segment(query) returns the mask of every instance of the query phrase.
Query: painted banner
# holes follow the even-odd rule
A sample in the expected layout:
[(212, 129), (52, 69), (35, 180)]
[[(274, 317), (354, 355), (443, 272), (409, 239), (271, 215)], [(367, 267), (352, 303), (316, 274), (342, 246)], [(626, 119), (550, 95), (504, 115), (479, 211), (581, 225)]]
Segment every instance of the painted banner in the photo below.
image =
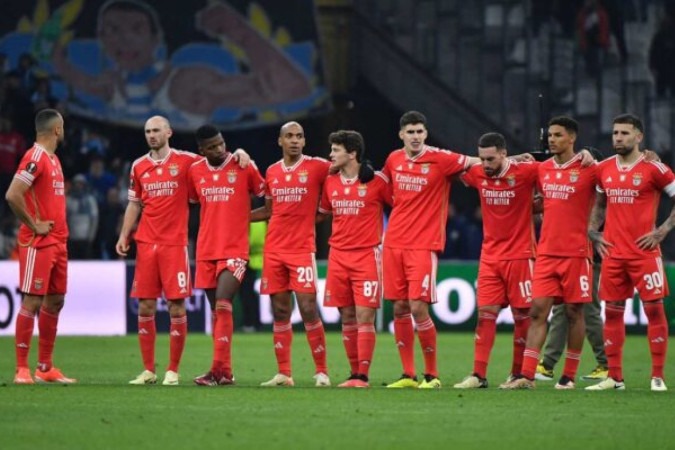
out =
[(157, 114), (167, 116), (175, 130), (190, 130), (210, 121), (223, 129), (240, 128), (273, 123), (328, 110), (330, 103), (319, 56), (314, 0), (260, 0), (253, 2), (241, 0), (202, 0), (187, 2), (155, 2), (140, 0), (4, 0), (0, 19), (0, 53), (6, 54), (8, 69), (35, 86), (48, 79), (49, 95), (63, 104), (73, 114), (96, 120), (141, 127), (149, 116)]

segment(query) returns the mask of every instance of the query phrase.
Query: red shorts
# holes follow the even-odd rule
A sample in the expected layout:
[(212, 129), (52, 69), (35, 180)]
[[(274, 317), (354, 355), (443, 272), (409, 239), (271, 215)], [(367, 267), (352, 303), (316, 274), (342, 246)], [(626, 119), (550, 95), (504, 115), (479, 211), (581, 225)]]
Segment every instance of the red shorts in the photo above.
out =
[(391, 301), (404, 300), (419, 300), (429, 303), (436, 303), (436, 287), (437, 257), (436, 253), (430, 250), (419, 250), (384, 247), (383, 254), (383, 274), (384, 298)]
[(509, 261), (487, 261), (481, 260), (479, 267), (477, 285), (477, 298), (478, 306), (495, 306), (521, 308), (529, 308), (532, 301), (532, 275), (534, 263), (534, 259), (521, 259)]
[(373, 308), (379, 308), (382, 290), (381, 283), (381, 250), (377, 247), (364, 249), (348, 250), (330, 249), (328, 263), (326, 289), (324, 297), (324, 306), (337, 307), (357, 306)]
[(67, 248), (65, 243), (60, 243), (38, 248), (19, 246), (20, 284), (22, 293), (36, 296), (51, 295), (65, 295), (67, 288)]
[(261, 293), (269, 295), (287, 291), (293, 291), (299, 293), (316, 293), (316, 279), (317, 273), (315, 255), (314, 253), (287, 253), (265, 252), (263, 256), (263, 264), (261, 286)]
[(225, 270), (231, 272), (234, 277), (241, 283), (246, 271), (247, 261), (239, 258), (228, 258), (230, 259), (196, 261), (195, 288), (206, 289), (212, 289), (217, 287), (218, 276)]
[(163, 291), (166, 300), (181, 300), (191, 295), (191, 279), (187, 246), (156, 245), (143, 242), (137, 242), (137, 252), (135, 272), (130, 296), (139, 299), (155, 299), (161, 296)]
[(587, 258), (545, 256), (537, 256), (535, 264), (532, 285), (532, 298), (555, 297), (555, 304), (564, 303), (588, 303), (592, 301), (593, 274), (591, 261)]
[(644, 259), (626, 260), (607, 258), (602, 261), (601, 270), (599, 296), (602, 301), (624, 301), (629, 298), (633, 298), (635, 288), (637, 288), (641, 301), (652, 301), (661, 299), (669, 295), (668, 283), (664, 273), (662, 257), (653, 257)]

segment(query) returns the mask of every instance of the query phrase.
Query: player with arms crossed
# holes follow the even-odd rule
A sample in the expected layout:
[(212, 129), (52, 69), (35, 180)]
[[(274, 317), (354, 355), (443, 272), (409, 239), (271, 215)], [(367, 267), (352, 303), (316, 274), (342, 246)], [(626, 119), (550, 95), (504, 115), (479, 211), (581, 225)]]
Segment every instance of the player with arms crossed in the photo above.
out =
[(206, 386), (229, 385), (234, 383), (231, 360), (231, 350), (233, 330), (232, 301), (244, 277), (249, 253), (249, 222), (251, 194), (262, 197), (264, 193), (264, 180), (253, 162), (243, 169), (237, 164), (233, 155), (226, 150), (226, 144), (219, 130), (211, 125), (204, 125), (197, 130), (196, 135), (199, 151), (206, 158), (195, 163), (190, 167), (188, 176), (190, 201), (201, 205), (199, 231), (197, 245), (195, 287), (204, 289), (215, 318), (213, 322), (213, 341), (214, 349), (211, 370), (194, 380), (196, 384)]
[[(441, 382), (438, 377), (436, 346), (437, 340), (436, 329), (429, 313), (429, 305), (436, 302), (436, 279), (437, 253), (444, 248), (446, 222), (450, 188), (450, 177), (467, 169), (471, 164), (480, 162), (479, 158), (472, 158), (449, 151), (427, 146), (425, 142), (428, 135), (426, 116), (416, 111), (407, 111), (401, 118), (399, 135), (404, 147), (394, 151), (387, 157), (382, 173), (390, 180), (394, 203), (384, 241), (383, 254), (384, 298), (394, 302), (394, 334), (403, 368), (403, 374), (400, 379), (387, 386), (393, 388), (441, 388)], [(413, 317), (424, 356), (425, 366), (424, 379), (418, 384), (414, 359), (414, 340)]]
[(251, 221), (270, 218), (264, 248), (261, 294), (270, 294), (274, 317), (273, 332), (274, 348), (279, 372), (268, 381), (261, 383), (262, 386), (294, 386), (291, 370), (291, 349), (293, 334), (291, 319), (293, 304), (291, 292), (295, 294), (315, 366), (315, 386), (330, 386), (326, 363), (326, 344), (324, 327), (319, 315), (316, 297), (315, 226), (316, 214), (322, 186), (328, 174), (330, 164), (326, 159), (307, 156), (302, 153), (305, 146), (305, 137), (303, 127), (297, 122), (288, 122), (281, 127), (278, 143), (282, 150), (283, 158), (266, 170), (266, 205), (252, 212)]
[(592, 301), (592, 249), (586, 233), (593, 201), (597, 166), (587, 150), (575, 155), (574, 146), (578, 133), (578, 123), (569, 117), (559, 116), (550, 120), (548, 126), (549, 149), (554, 156), (538, 166), (538, 189), (543, 195), (543, 221), (532, 282), (532, 302), (530, 310), (531, 323), (528, 332), (521, 373), (511, 381), (499, 387), (507, 389), (526, 389), (535, 387), (534, 378), (541, 348), (545, 342), (547, 330), (547, 319), (554, 303), (564, 303), (569, 324), (566, 357), (563, 375), (555, 386), (558, 389), (573, 389), (585, 334), (585, 326), (583, 318), (583, 304)]
[[(45, 109), (38, 112), (35, 118), (36, 142), (23, 156), (5, 197), (12, 210), (21, 222), (18, 239), (19, 248), (20, 290), (23, 295), (21, 307), (17, 316), (15, 333), (16, 363), (15, 384), (54, 383), (71, 384), (77, 380), (64, 376), (51, 362), (57, 333), (59, 314), (63, 307), (67, 285), (67, 228), (64, 177), (61, 164), (55, 152), (58, 146), (64, 139), (64, 120), (60, 113), (53, 109)], [(34, 381), (27, 363), (35, 319), (39, 309), (38, 327), (39, 331), (38, 363)]]
[[(599, 297), (606, 302), (605, 315), (604, 337), (609, 369), (608, 378), (598, 384), (587, 387), (586, 390), (625, 390), (622, 369), (622, 356), (625, 339), (624, 311), (626, 298), (632, 298), (636, 288), (643, 303), (644, 311), (648, 319), (647, 333), (652, 360), (651, 391), (666, 391), (664, 372), (668, 340), (668, 324), (665, 314), (663, 300), (669, 292), (659, 245), (675, 225), (675, 207), (664, 223), (655, 228), (656, 213), (662, 191), (671, 198), (675, 196), (675, 177), (671, 169), (659, 162), (646, 160), (639, 147), (643, 139), (644, 128), (641, 120), (632, 114), (622, 114), (613, 120), (613, 146), (617, 155), (600, 163), (598, 170), (598, 193), (588, 231), (602, 259)], [(598, 232), (606, 213), (604, 233)]]
[(156, 384), (155, 363), (155, 354), (157, 298), (163, 293), (168, 302), (171, 320), (170, 331), (170, 357), (163, 385), (179, 385), (178, 371), (187, 333), (187, 319), (184, 299), (191, 295), (190, 269), (187, 247), (188, 215), (188, 171), (191, 165), (202, 157), (192, 153), (174, 149), (169, 146), (169, 139), (172, 133), (168, 119), (155, 115), (146, 121), (145, 136), (150, 152), (134, 162), (131, 168), (129, 190), (129, 202), (125, 212), (122, 229), (116, 247), (119, 256), (126, 256), (129, 248), (129, 236), (139, 217), (140, 221), (134, 238), (137, 244), (136, 266), (131, 296), (139, 299), (138, 334), (141, 353), (145, 370), (129, 383), (135, 385)]
[(536, 245), (532, 212), (533, 196), (536, 189), (539, 162), (516, 162), (508, 159), (505, 139), (500, 133), (487, 133), (478, 140), (478, 154), (483, 164), (473, 166), (461, 176), (462, 181), (478, 190), (481, 202), (484, 235), (477, 284), (478, 319), (474, 342), (475, 352), (473, 374), (453, 386), (460, 389), (487, 388), (488, 382), (486, 376), (490, 353), (494, 344), (497, 318), (501, 309), (510, 305), (514, 320), (512, 376), (520, 374), (529, 321), (528, 311), (532, 300), (531, 287)]
[(365, 146), (362, 135), (356, 131), (340, 130), (329, 135), (331, 168), (340, 172), (327, 177), (324, 185), (319, 211), (321, 216), (329, 214), (333, 216), (324, 305), (339, 308), (342, 325), (342, 337), (351, 371), (350, 378), (338, 386), (360, 388), (369, 387), (369, 374), (376, 339), (375, 326), (375, 316), (381, 302), (381, 252), (379, 247), (382, 237), (384, 203), (391, 204), (391, 195), (387, 179), (379, 172), (373, 174), (372, 170), (363, 160)]

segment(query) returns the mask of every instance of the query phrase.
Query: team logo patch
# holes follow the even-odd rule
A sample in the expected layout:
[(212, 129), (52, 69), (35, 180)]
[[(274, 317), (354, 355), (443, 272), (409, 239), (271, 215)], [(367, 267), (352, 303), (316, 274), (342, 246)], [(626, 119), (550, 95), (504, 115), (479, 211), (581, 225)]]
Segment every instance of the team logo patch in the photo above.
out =
[(511, 174), (506, 177), (506, 181), (509, 187), (511, 187), (515, 186), (516, 182), (515, 175)]
[(298, 180), (302, 183), (306, 183), (308, 180), (308, 172), (306, 171), (300, 171), (298, 174)]
[(572, 170), (569, 172), (570, 178), (570, 182), (574, 183), (578, 181), (579, 177), (579, 171), (577, 170)]
[(237, 171), (235, 170), (231, 170), (227, 172), (227, 179), (230, 184), (235, 183), (237, 178)]
[(178, 175), (179, 173), (179, 166), (176, 164), (171, 164), (169, 167), (169, 171), (170, 175), (174, 177)]
[(39, 278), (35, 278), (37, 279), (34, 279), (34, 286), (36, 290), (38, 290), (42, 289), (43, 285), (43, 279)]
[(25, 168), (26, 172), (27, 172), (31, 174), (35, 173), (37, 170), (37, 165), (35, 162), (31, 161), (29, 162), (28, 162)]
[(641, 184), (642, 180), (642, 175), (641, 173), (637, 173), (633, 175), (633, 180), (632, 182), (634, 186), (638, 186)]
[(365, 197), (367, 194), (367, 186), (362, 184), (357, 187), (359, 197)]
[(430, 164), (428, 163), (423, 163), (421, 167), (421, 173), (424, 174), (428, 174), (430, 170)]

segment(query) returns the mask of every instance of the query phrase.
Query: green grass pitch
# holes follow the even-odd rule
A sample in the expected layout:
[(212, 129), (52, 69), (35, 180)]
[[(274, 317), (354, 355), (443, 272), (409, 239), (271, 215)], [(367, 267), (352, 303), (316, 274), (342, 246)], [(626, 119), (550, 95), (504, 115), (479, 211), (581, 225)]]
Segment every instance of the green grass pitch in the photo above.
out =
[[(392, 335), (379, 334), (371, 375), (372, 389), (360, 390), (313, 387), (311, 358), (304, 334), (297, 331), (294, 337), (294, 388), (261, 388), (257, 386), (276, 372), (270, 333), (235, 334), (233, 356), (237, 386), (208, 388), (193, 386), (191, 379), (210, 367), (211, 338), (195, 334), (189, 336), (181, 368), (182, 386), (176, 387), (126, 385), (142, 369), (136, 338), (59, 337), (54, 361), (67, 375), (78, 378), (81, 383), (71, 386), (14, 386), (11, 382), (14, 370), (13, 339), (0, 338), (0, 449), (244, 449), (518, 449), (675, 449), (675, 431), (671, 423), (675, 412), (675, 391), (654, 394), (649, 390), (650, 366), (646, 336), (629, 336), (625, 352), (626, 392), (586, 392), (581, 388), (589, 384), (579, 380), (576, 391), (555, 391), (552, 382), (538, 382), (535, 391), (504, 392), (496, 389), (509, 372), (511, 356), (510, 334), (498, 334), (489, 371), (490, 389), (460, 392), (451, 386), (472, 371), (472, 333), (440, 333), (439, 338), (439, 367), (444, 388), (432, 391), (383, 389), (382, 385), (399, 377), (401, 369)], [(335, 385), (347, 377), (348, 367), (339, 334), (329, 332), (327, 344), (331, 379)], [(168, 356), (168, 336), (159, 335), (157, 350), (158, 375), (162, 375)], [(589, 348), (585, 347), (579, 375), (589, 372), (595, 365)], [(675, 373), (672, 356), (668, 361), (667, 374)], [(38, 343), (34, 338), (31, 354), (34, 363)], [(417, 347), (418, 370), (422, 370), (421, 353)], [(562, 361), (555, 372), (559, 377)]]

